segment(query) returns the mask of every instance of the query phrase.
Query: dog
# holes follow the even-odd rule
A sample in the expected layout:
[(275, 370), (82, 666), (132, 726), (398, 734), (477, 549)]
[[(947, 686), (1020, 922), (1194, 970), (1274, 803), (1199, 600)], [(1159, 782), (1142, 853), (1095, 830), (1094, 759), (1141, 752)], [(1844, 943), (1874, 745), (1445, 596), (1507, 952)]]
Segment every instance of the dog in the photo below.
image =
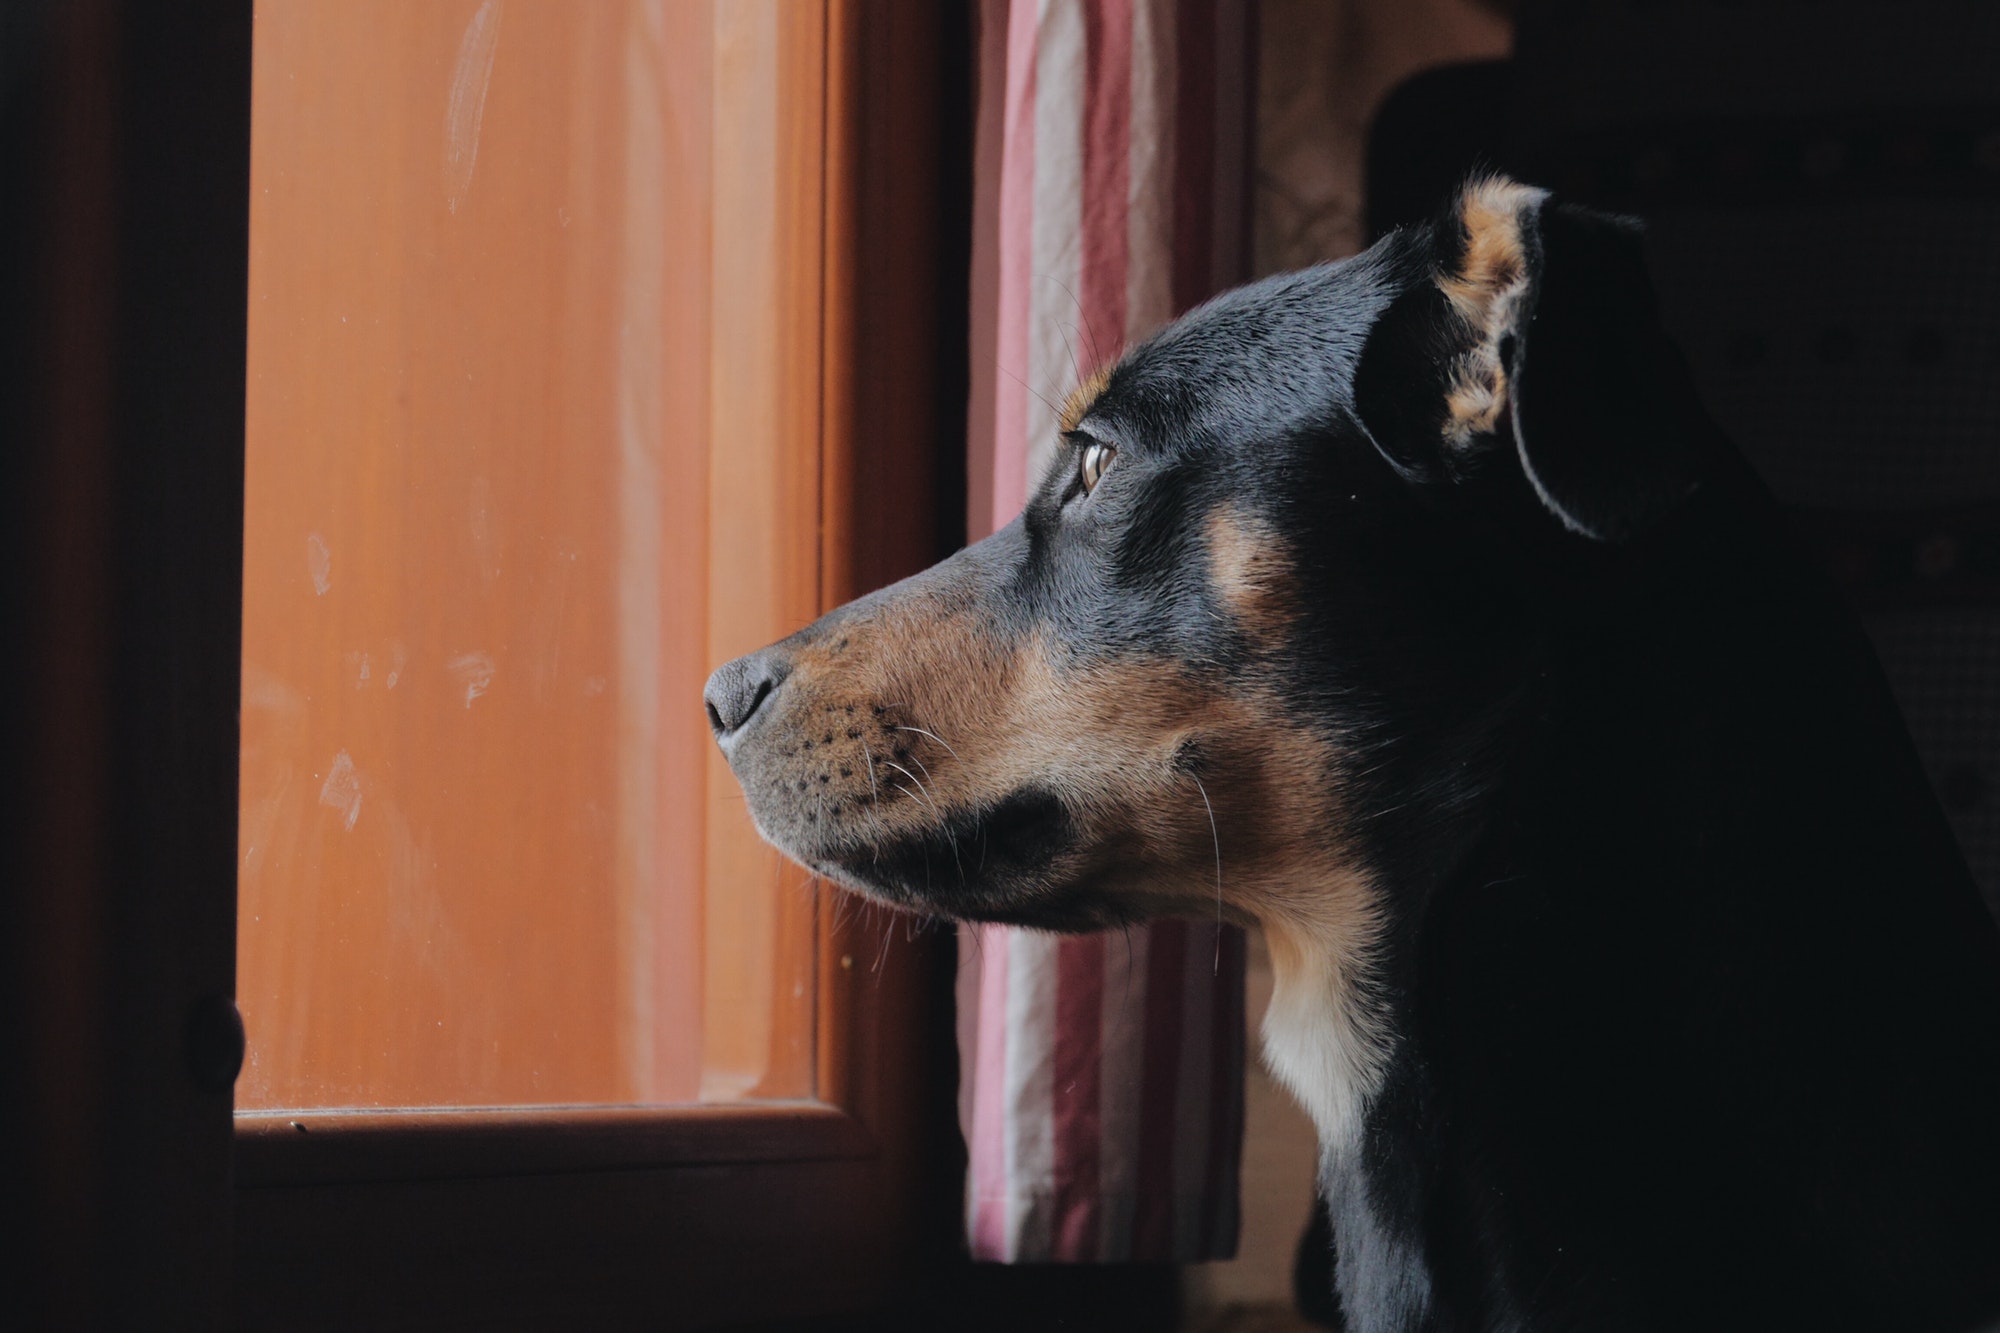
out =
[(1797, 551), (1771, 498), (1703, 412), (1658, 317), (1635, 224), (1572, 206), (1508, 178), (1480, 178), (1438, 215), (1349, 260), (1243, 286), (1191, 312), (1085, 383), (1063, 408), (1058, 456), (1021, 516), (994, 536), (716, 672), (705, 690), (709, 719), (764, 837), (804, 866), (869, 898), (917, 913), (1070, 932), (1217, 911), (1265, 932), (1276, 986), (1262, 1032), (1266, 1060), (1316, 1122), (1340, 1303), (1353, 1333), (1582, 1330), (1967, 1330), (2000, 1320), (2000, 943), (1923, 775), (1867, 642), (1827, 580)]

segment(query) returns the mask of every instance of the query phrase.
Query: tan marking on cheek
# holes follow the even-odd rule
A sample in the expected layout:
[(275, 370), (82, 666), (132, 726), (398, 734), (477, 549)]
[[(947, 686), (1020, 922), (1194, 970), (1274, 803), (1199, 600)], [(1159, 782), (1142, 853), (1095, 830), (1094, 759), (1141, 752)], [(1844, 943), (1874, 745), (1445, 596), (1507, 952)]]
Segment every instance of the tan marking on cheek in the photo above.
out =
[(1245, 636), (1267, 647), (1281, 641), (1297, 613), (1292, 593), (1294, 572), (1282, 542), (1267, 523), (1233, 508), (1221, 508), (1212, 513), (1205, 526), (1210, 585)]
[(1346, 857), (1338, 756), (1294, 719), (1281, 699), (1264, 688), (1224, 693), (1172, 663), (1148, 662), (1069, 667), (1039, 644), (1027, 653), (982, 785), (996, 798), (1029, 781), (1056, 787), (1100, 846), (1100, 868), (1114, 892), (1127, 890), (1156, 910), (1207, 913), (1215, 902), (1218, 844), (1222, 863), (1221, 906), (1233, 920), (1312, 915), (1294, 870)]
[(1102, 393), (1111, 374), (1112, 366), (1108, 364), (1094, 371), (1074, 388), (1066, 398), (1058, 415), (1061, 430), (1065, 432), (1074, 430)]
[(1455, 268), (1439, 278), (1439, 286), (1471, 336), (1471, 347), (1459, 357), (1446, 390), (1447, 412), (1444, 433), (1448, 442), (1458, 448), (1498, 429), (1508, 403), (1507, 371), (1500, 354), (1502, 342), (1519, 321), (1530, 277), (1521, 227), (1524, 214), (1546, 196), (1543, 192), (1505, 178), (1488, 178), (1471, 183), (1460, 198), (1459, 215), (1465, 234), (1465, 249)]
[[(1381, 895), (1349, 843), (1341, 756), (1302, 724), (1283, 693), (1265, 686), (1218, 692), (1169, 662), (1069, 668), (1042, 643), (1026, 650), (1005, 712), (1007, 760), (995, 767), (997, 795), (1029, 777), (1057, 787), (1082, 816), (1084, 836), (1097, 844), (1085, 870), (1095, 891), (1121, 899), (1146, 915), (1222, 916), (1263, 926), (1271, 945), (1277, 987), (1263, 1026), (1267, 1060), (1312, 1117), (1329, 1152), (1347, 1151), (1386, 1062), (1389, 1039), (1368, 997), (1384, 920)], [(1184, 744), (1199, 751), (1195, 772), (1175, 766)]]

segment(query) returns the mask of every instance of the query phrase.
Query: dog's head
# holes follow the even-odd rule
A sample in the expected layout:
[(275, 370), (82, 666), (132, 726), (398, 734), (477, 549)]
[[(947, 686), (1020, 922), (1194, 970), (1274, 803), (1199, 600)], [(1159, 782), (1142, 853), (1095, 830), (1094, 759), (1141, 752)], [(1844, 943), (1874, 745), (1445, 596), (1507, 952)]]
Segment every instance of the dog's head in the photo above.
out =
[(1292, 921), (1363, 934), (1384, 912), (1377, 898), (1385, 858), (1427, 856), (1427, 838), (1492, 780), (1488, 733), (1533, 662), (1540, 568), (1628, 541), (1693, 488), (1696, 468), (1664, 403), (1671, 375), (1630, 229), (1506, 180), (1482, 180), (1434, 222), (1397, 233), (1357, 258), (1228, 292), (1129, 352), (1071, 396), (1054, 465), (1016, 522), (926, 572), (834, 611), (788, 639), (717, 670), (706, 691), (710, 721), (765, 836), (800, 863), (870, 897), (929, 914), (1085, 930), (1174, 912)]

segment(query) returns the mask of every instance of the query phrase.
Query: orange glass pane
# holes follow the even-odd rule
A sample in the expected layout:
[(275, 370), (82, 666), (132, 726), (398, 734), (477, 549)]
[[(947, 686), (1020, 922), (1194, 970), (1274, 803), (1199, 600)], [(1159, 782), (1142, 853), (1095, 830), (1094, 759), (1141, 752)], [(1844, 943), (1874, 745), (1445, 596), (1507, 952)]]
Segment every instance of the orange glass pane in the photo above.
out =
[(706, 732), (699, 691), (709, 666), (785, 633), (817, 612), (821, 14), (780, 0), (644, 3), (604, 0), (264, 0), (257, 6), (253, 114), (239, 974), (250, 1056), (236, 1092), (240, 1109), (680, 1102), (810, 1094), (813, 898), (752, 832)]

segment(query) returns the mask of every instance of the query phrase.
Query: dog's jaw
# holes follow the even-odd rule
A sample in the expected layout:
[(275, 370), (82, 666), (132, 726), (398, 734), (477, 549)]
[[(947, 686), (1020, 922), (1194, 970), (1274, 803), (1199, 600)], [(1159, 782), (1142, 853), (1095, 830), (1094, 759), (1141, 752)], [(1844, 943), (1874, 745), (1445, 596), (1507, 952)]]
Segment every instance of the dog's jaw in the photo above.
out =
[(1381, 1086), (1390, 1055), (1391, 1033), (1371, 979), (1381, 922), (1372, 905), (1379, 900), (1363, 872), (1350, 867), (1332, 867), (1315, 876), (1324, 903), (1344, 903), (1349, 910), (1306, 914), (1272, 913), (1262, 923), (1272, 962), (1274, 990), (1261, 1027), (1265, 1063), (1314, 1121), (1324, 1165), (1348, 1160), (1359, 1141), (1366, 1109)]

